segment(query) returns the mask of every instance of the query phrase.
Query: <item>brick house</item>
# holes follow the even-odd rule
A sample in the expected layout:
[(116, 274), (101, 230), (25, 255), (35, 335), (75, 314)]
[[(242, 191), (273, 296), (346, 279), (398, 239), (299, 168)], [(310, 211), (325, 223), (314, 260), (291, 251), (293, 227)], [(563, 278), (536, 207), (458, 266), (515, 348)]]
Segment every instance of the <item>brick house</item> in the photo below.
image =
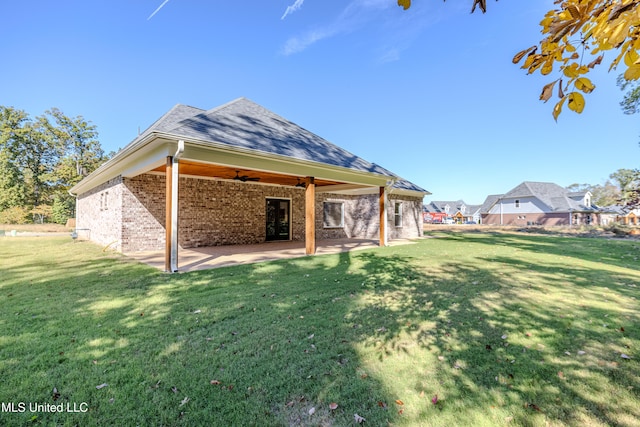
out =
[(381, 245), (394, 238), (414, 238), (422, 235), (422, 200), (429, 192), (383, 168), (354, 155), (245, 98), (241, 98), (216, 108), (206, 110), (178, 104), (103, 165), (71, 189), (77, 198), (76, 228), (93, 241), (126, 253), (149, 250), (164, 250), (166, 271), (177, 271), (178, 249), (204, 246), (252, 244), (275, 240), (304, 241), (308, 255), (315, 252), (316, 239), (349, 238), (378, 239)]
[(591, 203), (591, 192), (571, 192), (556, 184), (545, 182), (526, 182), (520, 184), (505, 194), (488, 196), (481, 208), (482, 223), (488, 225), (544, 225), (548, 226), (565, 225), (595, 225), (600, 223), (600, 213), (598, 208)]

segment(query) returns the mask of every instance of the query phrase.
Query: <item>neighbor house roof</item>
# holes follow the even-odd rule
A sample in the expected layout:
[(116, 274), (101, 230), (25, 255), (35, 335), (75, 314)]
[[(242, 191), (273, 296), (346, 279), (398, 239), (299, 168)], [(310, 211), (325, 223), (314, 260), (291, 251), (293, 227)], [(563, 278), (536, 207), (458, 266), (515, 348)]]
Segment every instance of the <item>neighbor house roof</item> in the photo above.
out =
[(560, 212), (575, 211), (596, 211), (595, 207), (590, 205), (588, 206), (582, 203), (587, 192), (569, 192), (564, 188), (554, 183), (525, 181), (520, 184), (505, 194), (488, 196), (485, 202), (482, 206), (482, 213), (488, 213), (491, 207), (501, 200), (507, 199), (530, 198), (535, 198), (547, 206), (550, 211)]
[(462, 199), (455, 201), (432, 201), (425, 205), (427, 212), (442, 213), (446, 213), (446, 206), (449, 206), (449, 213), (454, 213), (461, 210), (462, 206), (467, 206)]
[(427, 194), (431, 194), (419, 186), (404, 179), (384, 168), (361, 158), (253, 102), (245, 98), (240, 98), (226, 104), (209, 110), (205, 110), (181, 104), (175, 106), (129, 144), (123, 151), (141, 144), (156, 134), (181, 139), (198, 141), (202, 145), (210, 144), (217, 147), (227, 147), (245, 152), (262, 153), (266, 155), (285, 157), (294, 160), (317, 163), (350, 170), (390, 177), (395, 181), (393, 188)]

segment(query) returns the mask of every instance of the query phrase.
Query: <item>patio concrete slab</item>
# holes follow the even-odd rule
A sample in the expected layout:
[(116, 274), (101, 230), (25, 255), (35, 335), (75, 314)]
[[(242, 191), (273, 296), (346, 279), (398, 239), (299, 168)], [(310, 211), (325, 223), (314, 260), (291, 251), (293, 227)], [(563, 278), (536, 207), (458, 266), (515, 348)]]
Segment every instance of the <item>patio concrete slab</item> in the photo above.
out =
[[(180, 249), (178, 256), (178, 271), (184, 272), (216, 268), (220, 267), (302, 257), (306, 256), (304, 242), (285, 241), (246, 245), (234, 245)], [(316, 255), (331, 254), (378, 247), (378, 241), (366, 239), (332, 239), (318, 241), (316, 245)], [(128, 257), (162, 270), (165, 268), (165, 256), (163, 251), (147, 251), (124, 254)], [(410, 244), (412, 240), (391, 240), (388, 245)]]

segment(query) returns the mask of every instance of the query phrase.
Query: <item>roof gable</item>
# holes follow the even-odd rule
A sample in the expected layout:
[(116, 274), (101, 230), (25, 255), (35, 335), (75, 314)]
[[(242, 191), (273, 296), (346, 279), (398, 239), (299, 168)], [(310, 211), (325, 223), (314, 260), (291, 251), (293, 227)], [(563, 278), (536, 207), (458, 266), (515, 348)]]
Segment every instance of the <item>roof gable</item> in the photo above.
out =
[[(167, 126), (164, 120), (160, 123), (163, 129), (152, 126), (149, 130), (166, 132), (177, 136), (192, 138), (207, 142), (215, 143), (290, 157), (301, 160), (313, 161), (372, 173), (386, 174), (385, 170), (335, 145), (313, 133), (245, 98), (240, 98), (234, 101), (207, 111), (194, 109), (190, 116), (183, 117)], [(177, 106), (179, 111), (184, 110), (183, 106)]]
[(118, 163), (121, 159), (157, 136), (165, 139), (190, 140), (204, 146), (209, 145), (216, 148), (240, 149), (245, 152), (250, 151), (283, 157), (290, 159), (330, 166), (391, 178), (394, 182), (393, 186), (395, 190), (430, 194), (429, 192), (380, 166), (363, 159), (284, 118), (245, 98), (239, 98), (226, 104), (209, 110), (205, 110), (181, 104), (176, 105), (124, 148), (112, 159), (100, 168), (102, 172)]
[(544, 182), (533, 182), (525, 181), (514, 188), (502, 196), (501, 199), (512, 199), (529, 197), (537, 199), (549, 208), (550, 211), (590, 210), (594, 208), (583, 205), (584, 197), (588, 192), (569, 192), (564, 188), (554, 183)]

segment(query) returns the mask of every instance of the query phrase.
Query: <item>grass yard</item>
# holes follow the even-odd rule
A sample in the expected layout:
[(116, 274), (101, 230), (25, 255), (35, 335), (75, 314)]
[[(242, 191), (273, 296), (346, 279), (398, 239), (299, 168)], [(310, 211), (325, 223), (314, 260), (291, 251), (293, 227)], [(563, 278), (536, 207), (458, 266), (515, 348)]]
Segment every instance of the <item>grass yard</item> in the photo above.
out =
[(68, 237), (0, 238), (0, 425), (243, 426), (354, 426), (359, 416), (364, 426), (564, 426), (640, 426), (640, 314), (638, 303), (640, 280), (640, 241), (518, 234), (444, 232), (416, 244), (171, 275), (126, 260), (87, 242), (74, 242)]

